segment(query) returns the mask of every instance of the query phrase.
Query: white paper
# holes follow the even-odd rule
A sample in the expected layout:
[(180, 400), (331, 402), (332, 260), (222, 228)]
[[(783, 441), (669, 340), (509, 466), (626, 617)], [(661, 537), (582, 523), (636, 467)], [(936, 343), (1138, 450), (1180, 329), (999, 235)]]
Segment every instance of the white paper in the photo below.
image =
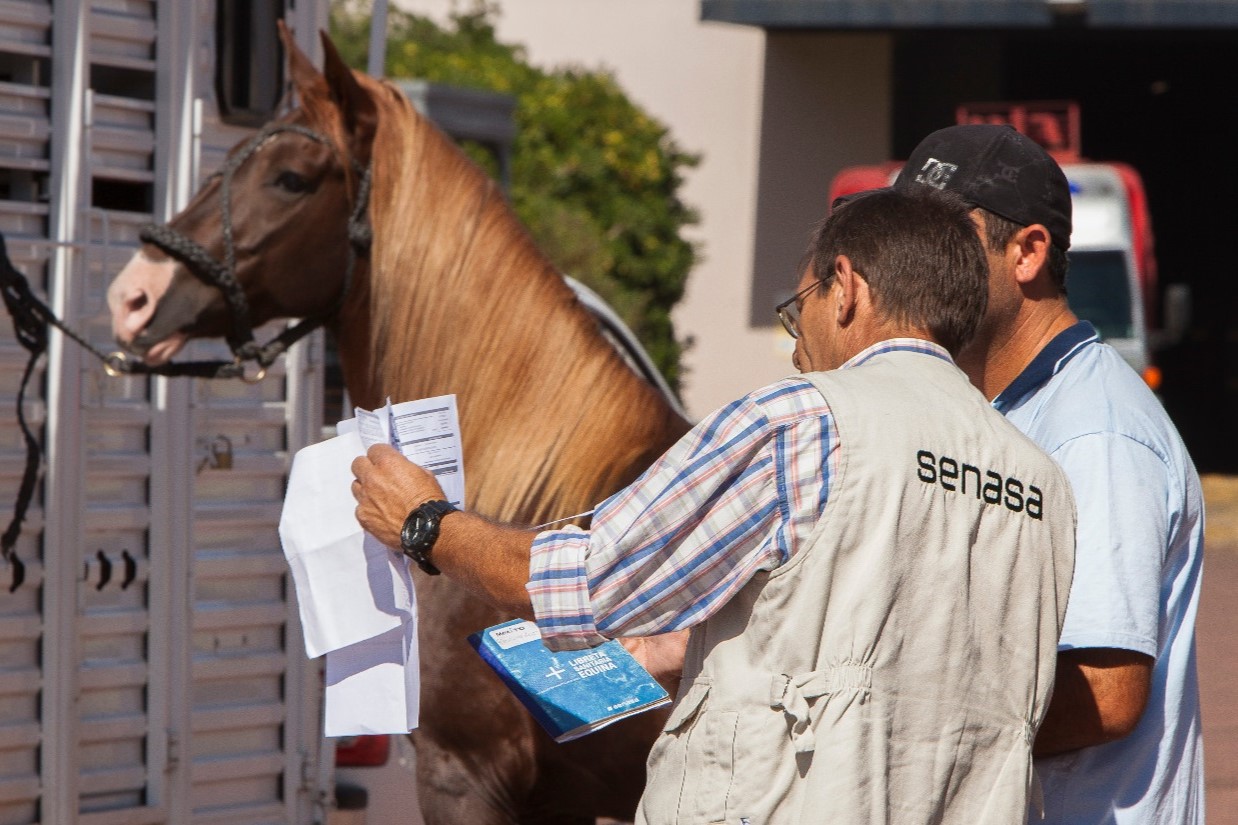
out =
[(372, 734), (401, 733), (417, 728), (419, 719), (419, 679), (417, 665), (419, 661), (415, 623), (411, 621), (378, 636), (326, 654), (326, 674), (324, 735), (329, 737)]
[(307, 653), (312, 659), (330, 651), (368, 639), (400, 626), (415, 614), (415, 597), (410, 573), (403, 559), (363, 532), (355, 517), (356, 503), (351, 494), (351, 461), (364, 452), (356, 433), (348, 433), (300, 450), (294, 459), (280, 522), (280, 537), (296, 588)]
[(374, 411), (365, 410), (361, 408), (355, 408), (355, 418), (345, 422), (341, 425), (352, 426), (366, 449), (376, 444), (382, 443), (393, 444), (390, 431), (391, 406), (389, 398), (384, 407)]
[(410, 460), (434, 474), (448, 501), (458, 508), (464, 508), (464, 478), (458, 413), (454, 394), (392, 404), (388, 401), (384, 407), (374, 411), (356, 410), (356, 428), (366, 449), (376, 443), (389, 443)]
[(280, 535), (296, 589), (308, 656), (326, 655), (325, 736), (408, 732), (418, 726), (420, 684), (415, 595), (411, 573), (403, 554), (393, 552), (363, 532), (355, 517), (355, 501), (350, 493), (352, 461), (375, 443), (390, 443), (413, 461), (434, 472), (449, 501), (463, 509), (463, 467), (455, 396), (440, 397), (385, 406), (375, 411), (357, 410), (357, 418), (339, 423), (336, 438), (302, 449), (294, 459), (280, 524)]

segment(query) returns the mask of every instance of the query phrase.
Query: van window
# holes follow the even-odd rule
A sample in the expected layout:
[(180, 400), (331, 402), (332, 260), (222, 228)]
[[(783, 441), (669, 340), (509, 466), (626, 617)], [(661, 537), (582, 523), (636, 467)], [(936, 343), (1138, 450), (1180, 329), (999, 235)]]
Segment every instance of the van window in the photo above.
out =
[(1093, 324), (1103, 339), (1134, 338), (1135, 332), (1132, 318), (1130, 286), (1126, 256), (1120, 250), (1101, 250), (1097, 251), (1070, 251), (1067, 281), (1067, 294), (1069, 306), (1078, 317)]

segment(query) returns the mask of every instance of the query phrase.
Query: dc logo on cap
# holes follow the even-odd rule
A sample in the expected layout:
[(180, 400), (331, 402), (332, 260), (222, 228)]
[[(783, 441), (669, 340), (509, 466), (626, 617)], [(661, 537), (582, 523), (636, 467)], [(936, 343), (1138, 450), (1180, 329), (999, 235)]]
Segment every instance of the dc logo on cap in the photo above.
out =
[(947, 186), (951, 178), (958, 168), (957, 164), (941, 161), (934, 158), (929, 158), (915, 177), (915, 181), (941, 190)]

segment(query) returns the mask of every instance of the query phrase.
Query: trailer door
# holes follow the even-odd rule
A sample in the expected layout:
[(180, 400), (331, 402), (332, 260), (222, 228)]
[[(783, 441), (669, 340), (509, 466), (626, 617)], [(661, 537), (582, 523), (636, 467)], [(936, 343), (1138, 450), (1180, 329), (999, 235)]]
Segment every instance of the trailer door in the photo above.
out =
[[(320, 688), (316, 663), (307, 661), (276, 532), (291, 453), (318, 437), (321, 339), (312, 340), (281, 361), (262, 384), (135, 377), (109, 378), (83, 349), (54, 333), (50, 353), (32, 382), (25, 410), (46, 444), (43, 482), (17, 548), (25, 579), (12, 589), (12, 567), (0, 566), (0, 825), (310, 823), (322, 817), (318, 724)], [(214, 3), (207, 0), (0, 0), (0, 223), (14, 260), (57, 313), (102, 349), (110, 346), (105, 287), (136, 247), (139, 227), (176, 210), (232, 143), (249, 132), (219, 124), (212, 93)], [(0, 325), (0, 511), (6, 522), (25, 458), (12, 407), (26, 356), (5, 324)], [(216, 344), (200, 344), (184, 357), (216, 356)], [(320, 5), (301, 1), (298, 20)]]

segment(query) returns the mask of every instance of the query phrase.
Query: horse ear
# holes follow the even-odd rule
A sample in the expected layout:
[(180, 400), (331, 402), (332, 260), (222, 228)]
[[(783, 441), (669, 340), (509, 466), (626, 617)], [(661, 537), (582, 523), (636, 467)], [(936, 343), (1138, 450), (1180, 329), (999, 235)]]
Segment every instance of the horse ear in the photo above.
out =
[(328, 93), (325, 80), (315, 67), (310, 59), (300, 48), (282, 19), (277, 21), (278, 33), (288, 61), (289, 76), (302, 102), (312, 99), (316, 96), (325, 98)]
[(345, 126), (351, 137), (353, 155), (364, 162), (368, 160), (377, 121), (377, 113), (375, 103), (340, 56), (336, 48), (326, 32), (320, 32), (325, 55), (324, 74), (331, 97), (343, 115)]

